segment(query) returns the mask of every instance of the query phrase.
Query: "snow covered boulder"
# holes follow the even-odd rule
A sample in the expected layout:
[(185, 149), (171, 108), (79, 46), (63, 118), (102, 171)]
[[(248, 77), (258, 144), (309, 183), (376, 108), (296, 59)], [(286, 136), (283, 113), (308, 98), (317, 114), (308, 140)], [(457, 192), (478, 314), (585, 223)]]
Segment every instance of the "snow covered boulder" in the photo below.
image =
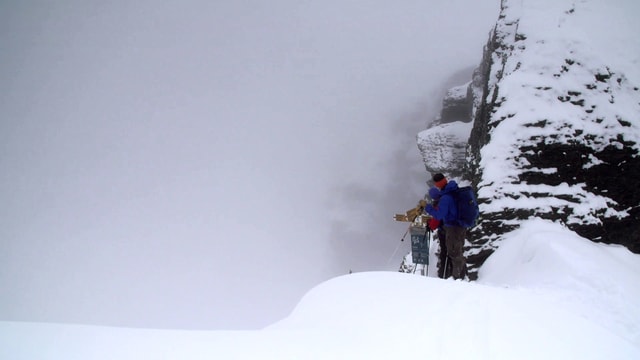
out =
[(458, 176), (461, 174), (465, 160), (466, 148), (472, 124), (458, 121), (452, 123), (435, 126), (419, 133), (417, 137), (417, 143), (426, 168), (428, 172), (433, 173), (441, 172), (446, 173), (450, 176)]

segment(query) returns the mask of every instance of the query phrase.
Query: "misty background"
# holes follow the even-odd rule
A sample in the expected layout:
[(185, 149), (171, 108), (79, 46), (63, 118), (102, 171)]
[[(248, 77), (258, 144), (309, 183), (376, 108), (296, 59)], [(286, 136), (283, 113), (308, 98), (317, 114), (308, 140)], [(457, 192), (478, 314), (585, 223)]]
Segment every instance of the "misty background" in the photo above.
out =
[(406, 226), (392, 221), (392, 215), (412, 207), (425, 192), (426, 175), (414, 138), (438, 112), (444, 88), (456, 82), (452, 77), (466, 81), (481, 58), (482, 48), (499, 12), (499, 0), (327, 1), (109, 1), (0, 2), (0, 313), (0, 320), (63, 322), (152, 328), (249, 329), (262, 327), (287, 316), (306, 291), (324, 280), (353, 271), (396, 270), (409, 247), (406, 241), (392, 257)]

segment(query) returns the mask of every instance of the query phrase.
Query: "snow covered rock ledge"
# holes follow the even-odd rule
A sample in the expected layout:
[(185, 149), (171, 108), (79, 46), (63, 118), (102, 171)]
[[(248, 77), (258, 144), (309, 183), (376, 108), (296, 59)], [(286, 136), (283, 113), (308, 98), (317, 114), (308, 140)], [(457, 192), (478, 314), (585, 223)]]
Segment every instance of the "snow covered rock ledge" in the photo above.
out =
[(432, 174), (440, 172), (448, 174), (448, 176), (457, 178), (462, 176), (466, 161), (466, 152), (473, 123), (474, 99), (479, 98), (476, 81), (454, 87), (447, 91), (443, 100), (441, 113), (430, 125), (428, 129), (421, 132), (417, 135), (417, 143), (427, 172)]
[(472, 126), (470, 122), (462, 122), (458, 121), (442, 125), (438, 125), (430, 128), (419, 133), (417, 137), (417, 143), (428, 173), (435, 173), (439, 172), (446, 173), (450, 176), (456, 177), (461, 175), (466, 157), (466, 149)]

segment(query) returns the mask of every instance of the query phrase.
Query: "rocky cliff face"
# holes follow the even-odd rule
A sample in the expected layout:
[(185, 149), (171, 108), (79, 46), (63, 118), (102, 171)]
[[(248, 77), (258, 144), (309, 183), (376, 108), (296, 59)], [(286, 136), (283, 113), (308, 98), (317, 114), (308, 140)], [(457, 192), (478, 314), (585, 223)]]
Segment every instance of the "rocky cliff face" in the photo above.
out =
[[(577, 233), (594, 241), (623, 245), (640, 254), (640, 42), (634, 38), (635, 20), (630, 17), (637, 5), (618, 1), (503, 0), (499, 18), (486, 46), (483, 60), (466, 89), (464, 102), (459, 99), (443, 107), (442, 119), (451, 119), (450, 128), (457, 122), (462, 126), (467, 110), (473, 121), (469, 137), (463, 142), (458, 130), (456, 150), (450, 151), (456, 161), (442, 162), (424, 156), (427, 170), (441, 171), (469, 180), (476, 187), (481, 208), (481, 222), (469, 233), (470, 245), (467, 250), (472, 279), (478, 268), (500, 243), (503, 234), (516, 228), (521, 220), (538, 217), (561, 222)], [(433, 142), (424, 141), (437, 133), (447, 137), (446, 120), (420, 134), (418, 144), (423, 155), (433, 152)], [(459, 150), (462, 143), (466, 148), (463, 156)]]

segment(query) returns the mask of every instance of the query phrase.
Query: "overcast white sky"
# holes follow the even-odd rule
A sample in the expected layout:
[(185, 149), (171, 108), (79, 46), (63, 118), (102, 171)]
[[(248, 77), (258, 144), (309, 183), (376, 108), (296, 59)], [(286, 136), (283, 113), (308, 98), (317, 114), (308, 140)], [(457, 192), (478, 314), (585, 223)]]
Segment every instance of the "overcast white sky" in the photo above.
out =
[(349, 271), (396, 269), (403, 254), (390, 258), (405, 228), (391, 221), (392, 214), (415, 205), (425, 179), (414, 137), (438, 109), (442, 84), (454, 73), (478, 64), (489, 31), (498, 16), (499, 0), (329, 1), (224, 1), (125, 1), (3, 2), (0, 6), (0, 284), (0, 320), (30, 320), (149, 327), (226, 329), (262, 327), (286, 316), (306, 291), (321, 281)]

